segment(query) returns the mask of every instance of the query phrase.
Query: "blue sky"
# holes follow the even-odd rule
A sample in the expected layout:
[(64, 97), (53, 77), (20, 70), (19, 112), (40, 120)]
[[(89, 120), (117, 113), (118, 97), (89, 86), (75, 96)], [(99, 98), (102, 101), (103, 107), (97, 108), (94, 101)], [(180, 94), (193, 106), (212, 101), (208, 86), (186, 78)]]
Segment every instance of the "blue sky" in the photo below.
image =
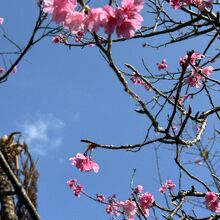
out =
[[(85, 191), (92, 195), (102, 193), (107, 197), (115, 193), (122, 201), (129, 197), (129, 184), (133, 168), (137, 168), (136, 184), (143, 184), (145, 190), (153, 193), (159, 202), (162, 197), (158, 192), (159, 182), (155, 167), (154, 150), (150, 146), (137, 153), (105, 151), (98, 149), (93, 154), (93, 159), (101, 166), (99, 174), (87, 173), (82, 173), (70, 165), (69, 158), (79, 152), (84, 152), (87, 146), (79, 141), (84, 137), (100, 143), (115, 144), (137, 143), (142, 141), (145, 136), (147, 128), (150, 122), (141, 115), (134, 113), (135, 103), (124, 93), (120, 84), (100, 54), (97, 48), (88, 47), (83, 49), (77, 48), (68, 49), (61, 45), (53, 44), (48, 37), (33, 48), (19, 65), (17, 74), (12, 74), (6, 83), (0, 85), (0, 90), (2, 107), (0, 117), (0, 135), (14, 131), (21, 131), (23, 136), (36, 160), (40, 172), (38, 202), (39, 211), (42, 219), (51, 220), (62, 219), (66, 220), (103, 219), (109, 219), (104, 210), (103, 206), (83, 197), (76, 199), (66, 185), (66, 181), (71, 178), (75, 178), (84, 185)], [(157, 71), (156, 64), (166, 57), (168, 61), (171, 71), (175, 70), (179, 57), (183, 56), (188, 49), (193, 49), (191, 45), (175, 45), (175, 51), (171, 53), (172, 47), (168, 47), (160, 51), (141, 47), (144, 42), (161, 42), (159, 38), (117, 44), (113, 47), (114, 57), (121, 68), (124, 63), (130, 63), (143, 72), (141, 61), (142, 57), (153, 71)], [(35, 2), (26, 0), (18, 1), (7, 0), (1, 3), (0, 16), (5, 18), (4, 28), (12, 39), (16, 40), (20, 45), (24, 45), (31, 33), (37, 15)], [(172, 172), (174, 164), (172, 151), (163, 150), (161, 154), (161, 170), (164, 181), (168, 178), (177, 179), (177, 175)], [(10, 47), (0, 36), (0, 46), (2, 52)], [(9, 58), (14, 61), (14, 56)]]

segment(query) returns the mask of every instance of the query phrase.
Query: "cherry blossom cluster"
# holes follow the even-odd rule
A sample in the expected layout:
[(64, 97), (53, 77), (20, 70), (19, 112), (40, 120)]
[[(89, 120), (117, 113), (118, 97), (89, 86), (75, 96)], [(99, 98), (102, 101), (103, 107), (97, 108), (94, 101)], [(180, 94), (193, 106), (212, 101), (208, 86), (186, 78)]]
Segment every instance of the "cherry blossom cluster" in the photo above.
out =
[(177, 186), (172, 182), (173, 181), (169, 179), (167, 180), (166, 181), (159, 190), (159, 192), (162, 192), (160, 193), (165, 194), (166, 189), (170, 189), (171, 190), (175, 188)]
[[(17, 66), (13, 67), (12, 71), (13, 73), (17, 73)], [(5, 71), (6, 70), (2, 67), (0, 67), (0, 74), (4, 73)]]
[[(142, 193), (143, 191), (143, 186), (139, 185), (134, 189), (134, 191), (137, 196), (137, 201), (135, 201), (131, 199), (126, 199), (128, 200), (118, 202), (116, 199), (116, 196), (114, 195), (108, 199), (108, 203), (106, 207), (106, 211), (107, 213), (115, 216), (116, 217), (120, 215), (120, 213), (124, 213), (122, 214), (127, 217), (126, 219), (130, 220), (134, 220), (136, 215), (137, 214), (144, 214), (146, 218), (149, 217), (149, 210), (152, 206), (154, 201), (154, 199), (153, 195), (147, 192), (146, 193)], [(140, 210), (141, 208), (141, 213), (140, 212), (139, 208)]]
[[(91, 157), (89, 157), (83, 154), (79, 153), (76, 156), (69, 159), (72, 163), (72, 165), (73, 165), (81, 171), (87, 172), (92, 170), (96, 173), (98, 173), (99, 169), (99, 165), (92, 160)], [(67, 184), (73, 191), (75, 196), (80, 197), (80, 195), (83, 190), (83, 186), (80, 184), (76, 184), (77, 180), (76, 179), (72, 179), (68, 181), (67, 180)], [(101, 195), (97, 196), (97, 200), (101, 202), (105, 198)]]
[(212, 66), (201, 67), (197, 65), (197, 62), (204, 58), (204, 55), (201, 54), (197, 52), (193, 52), (190, 57), (190, 60), (186, 54), (182, 59), (181, 57), (179, 63), (181, 67), (187, 67), (191, 65), (193, 68), (189, 77), (186, 78), (186, 82), (189, 86), (199, 88), (202, 83), (201, 82), (206, 78), (204, 77), (209, 77), (212, 73), (214, 69)]
[(158, 70), (164, 70), (168, 68), (168, 65), (166, 59), (164, 59), (160, 62), (162, 63), (157, 63)]
[(77, 0), (43, 0), (43, 12), (51, 14), (52, 20), (59, 24), (61, 23), (63, 26), (74, 34), (81, 33), (92, 32), (90, 33), (96, 32), (101, 28), (103, 28), (106, 34), (112, 34), (115, 30), (118, 37), (130, 38), (134, 36), (136, 30), (140, 30), (143, 19), (140, 13), (144, 5), (144, 0), (123, 0), (120, 7), (115, 8), (109, 5), (106, 5), (102, 8), (92, 8), (90, 9), (88, 5), (81, 4), (82, 8), (81, 12), (76, 10), (77, 4)]
[(205, 204), (208, 209), (214, 212), (220, 213), (220, 201), (218, 196), (213, 192), (207, 192), (205, 198)]
[(0, 17), (0, 24), (1, 26), (4, 22), (4, 18)]
[(147, 84), (144, 80), (140, 79), (140, 77), (136, 74), (135, 74), (129, 79), (136, 85), (143, 85), (147, 91), (150, 91), (151, 90), (151, 86), (149, 81)]
[(72, 164), (73, 165), (79, 169), (79, 170), (87, 172), (92, 170), (96, 173), (98, 173), (99, 169), (99, 165), (92, 160), (91, 157), (86, 156), (83, 154), (79, 153), (74, 157), (70, 158), (69, 160), (71, 160)]
[(80, 195), (83, 190), (83, 186), (81, 184), (77, 184), (77, 180), (76, 179), (72, 179), (68, 181), (67, 182), (68, 186), (72, 189), (75, 196), (80, 197)]
[(198, 7), (199, 10), (202, 11), (206, 8), (209, 9), (212, 7), (212, 0), (207, 1), (201, 0), (170, 0), (170, 2), (169, 2), (172, 7), (176, 10), (180, 9), (182, 7), (186, 6), (193, 5), (197, 7)]

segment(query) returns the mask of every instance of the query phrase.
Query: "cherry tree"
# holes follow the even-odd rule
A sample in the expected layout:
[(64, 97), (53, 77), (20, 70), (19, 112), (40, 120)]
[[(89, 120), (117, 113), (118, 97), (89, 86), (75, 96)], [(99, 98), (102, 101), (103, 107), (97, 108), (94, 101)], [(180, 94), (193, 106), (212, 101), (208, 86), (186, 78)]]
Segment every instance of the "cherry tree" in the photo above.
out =
[[(134, 114), (138, 114), (149, 122), (145, 137), (137, 143), (119, 145), (112, 140), (112, 143), (99, 143), (95, 140), (84, 138), (80, 141), (85, 144), (85, 149), (70, 158), (70, 163), (81, 172), (93, 172), (98, 173), (102, 164), (95, 160), (96, 150), (101, 149), (108, 151), (125, 151), (131, 153), (141, 152), (142, 148), (154, 148), (157, 173), (160, 183), (158, 190), (161, 194), (161, 198), (157, 198), (140, 184), (135, 184), (136, 170), (134, 169), (129, 183), (130, 187), (130, 194), (121, 199), (116, 195), (98, 194), (92, 196), (79, 179), (71, 179), (67, 181), (67, 185), (76, 197), (85, 196), (103, 206), (103, 210), (113, 219), (198, 219), (220, 219), (220, 182), (218, 170), (218, 141), (220, 133), (218, 129), (219, 113), (218, 98), (219, 87), (218, 73), (219, 68), (217, 63), (220, 53), (215, 44), (219, 38), (219, 28), (220, 24), (218, 8), (219, 1), (187, 0), (135, 0), (109, 1), (98, 7), (96, 2), (86, 2), (82, 0), (43, 0), (36, 3), (39, 13), (34, 29), (25, 47), (20, 46), (3, 31), (2, 37), (16, 49), (12, 52), (2, 52), (2, 65), (0, 69), (0, 82), (5, 82), (10, 79), (10, 75), (17, 72), (17, 67), (32, 47), (40, 43), (41, 39), (48, 38), (55, 44), (59, 44), (70, 49), (74, 48), (97, 47), (100, 53), (96, 55), (103, 58), (120, 84), (123, 92), (129, 96), (134, 104)], [(38, 174), (26, 144), (19, 139), (20, 133), (16, 132), (1, 138), (0, 165), (0, 178), (7, 177), (0, 182), (1, 204), (1, 219), (41, 219), (36, 209), (37, 178)], [(129, 63), (121, 64), (115, 59), (114, 46), (121, 43), (127, 45), (134, 41), (140, 43), (137, 39), (143, 39), (146, 43), (141, 44), (143, 48), (152, 48), (156, 51), (162, 49), (168, 50), (170, 56), (149, 65), (142, 59), (142, 67)], [(167, 154), (174, 154), (173, 160), (177, 169), (178, 181), (173, 181), (171, 172), (165, 179), (161, 172), (160, 158), (166, 156), (160, 153), (161, 149), (166, 149)], [(203, 43), (187, 49), (171, 66), (168, 61), (173, 57), (171, 48), (175, 49), (177, 44), (186, 44), (191, 39), (198, 41), (202, 38)], [(204, 174), (194, 172), (191, 166), (204, 167)], [(27, 178), (32, 182), (30, 190), (25, 182)], [(155, 40), (155, 44), (147, 43), (159, 36), (161, 41)], [(0, 18), (0, 24), (4, 28), (4, 18)], [(196, 102), (209, 103), (199, 107)], [(15, 59), (11, 60), (11, 55), (15, 55)], [(18, 199), (13, 201), (15, 194)], [(34, 175), (30, 176), (31, 171)]]

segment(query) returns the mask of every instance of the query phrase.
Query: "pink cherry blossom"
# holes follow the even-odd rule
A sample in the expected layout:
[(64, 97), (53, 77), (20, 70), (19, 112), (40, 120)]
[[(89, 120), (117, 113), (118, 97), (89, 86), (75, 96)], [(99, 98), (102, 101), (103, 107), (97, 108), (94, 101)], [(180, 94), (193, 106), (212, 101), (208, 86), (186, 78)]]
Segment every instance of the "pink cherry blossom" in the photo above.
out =
[(83, 186), (80, 184), (77, 185), (77, 180), (76, 179), (72, 179), (68, 181), (67, 180), (67, 185), (72, 189), (75, 196), (80, 197), (80, 195), (83, 190)]
[(139, 205), (142, 211), (147, 218), (149, 215), (149, 210), (153, 204), (154, 200), (154, 199), (153, 195), (147, 192), (143, 194), (142, 194), (139, 196), (138, 197)]
[(144, 187), (141, 185), (137, 185), (137, 186), (134, 190), (135, 193), (142, 193), (144, 191)]
[(170, 4), (175, 10), (179, 9), (184, 6), (187, 6), (193, 3), (193, 0), (170, 0)]
[(12, 73), (17, 73), (17, 68), (18, 67), (14, 66), (12, 71), (14, 72)]
[(115, 10), (112, 6), (107, 5), (103, 7), (103, 11), (104, 11), (106, 17), (102, 21), (102, 25), (104, 28), (105, 33), (108, 34), (112, 34), (114, 31), (116, 27), (117, 23), (116, 15)]
[(111, 215), (118, 216), (120, 215), (120, 212), (118, 211), (119, 207), (119, 205), (116, 199), (116, 195), (114, 195), (108, 198), (108, 204), (106, 205), (106, 209), (105, 209), (107, 213)]
[(138, 200), (140, 204), (140, 207), (143, 209), (149, 209), (152, 205), (154, 201), (154, 199), (153, 195), (147, 192), (143, 194), (141, 194), (138, 198)]
[(99, 169), (99, 165), (92, 160), (91, 157), (86, 156), (80, 153), (78, 153), (75, 157), (68, 159), (72, 161), (72, 165), (76, 166), (76, 167), (82, 171), (83, 171), (87, 172), (92, 170), (96, 173), (98, 173)]
[(97, 199), (99, 202), (103, 202), (105, 199), (105, 198), (102, 194), (98, 195), (97, 193)]
[(173, 180), (168, 180), (170, 179), (166, 180), (166, 181), (159, 190), (162, 194), (164, 194), (166, 190), (166, 189), (170, 189), (171, 190), (175, 188), (177, 186), (171, 181)]
[(208, 67), (205, 67), (201, 70), (202, 74), (208, 77), (213, 71), (215, 69), (211, 66), (206, 66)]
[(119, 37), (130, 38), (134, 36), (136, 30), (140, 30), (143, 19), (142, 16), (138, 13), (142, 10), (144, 3), (144, 1), (140, 0), (123, 0), (122, 2), (122, 6), (116, 9), (116, 17), (117, 21), (116, 32)]
[(160, 70), (164, 70), (168, 68), (168, 65), (166, 59), (163, 59), (162, 62), (157, 64), (158, 69)]
[(73, 190), (75, 196), (80, 197), (80, 195), (83, 190), (83, 186), (80, 184), (76, 186)]
[(220, 213), (220, 201), (218, 196), (213, 192), (207, 192), (205, 196), (205, 204), (208, 209), (214, 212)]
[(191, 76), (187, 78), (186, 81), (187, 84), (193, 87), (199, 88), (201, 84), (201, 83), (195, 76)]
[(83, 39), (85, 35), (85, 32), (83, 31), (78, 31), (75, 35), (75, 39), (74, 37), (75, 42), (82, 42)]
[(189, 60), (188, 59), (188, 54), (186, 54), (182, 59), (181, 57), (179, 62), (180, 66), (185, 66), (185, 65), (189, 66), (190, 64), (195, 65), (196, 65), (196, 61), (200, 60), (205, 57), (203, 56), (205, 55), (200, 54), (200, 53), (196, 51), (194, 52), (193, 52)]
[(120, 214), (118, 211), (118, 204), (116, 203), (110, 203), (112, 204), (107, 204), (106, 207), (106, 209), (105, 209), (107, 213), (111, 215), (114, 214), (115, 216), (119, 216)]
[(66, 15), (66, 17), (64, 21), (64, 27), (65, 27), (70, 30), (73, 34), (75, 34), (79, 32), (83, 32), (84, 31), (84, 27), (85, 15), (83, 12), (72, 11), (70, 12)]
[(3, 67), (0, 67), (0, 74), (1, 74), (5, 71)]
[(76, 179), (72, 179), (67, 181), (67, 185), (71, 188), (74, 188), (77, 181)]
[(134, 75), (130, 78), (132, 82), (136, 85), (143, 85), (146, 83), (141, 79), (135, 74), (136, 75)]
[(85, 19), (84, 26), (85, 24), (85, 29), (91, 32), (97, 32), (101, 26), (103, 26), (104, 23), (106, 23), (106, 15), (105, 11), (101, 8), (93, 8), (91, 9), (90, 9)]
[(170, 2), (169, 2), (172, 7), (176, 10), (181, 8), (182, 6), (181, 2), (178, 0), (170, 0)]
[(52, 42), (55, 43), (61, 43), (66, 42), (66, 38), (65, 35), (59, 34), (59, 35), (52, 38)]
[(57, 23), (61, 23), (65, 21), (67, 15), (72, 12), (72, 10), (76, 7), (77, 3), (77, 1), (75, 0), (44, 0), (43, 3), (43, 10), (45, 13), (49, 13), (52, 14), (52, 20), (56, 22)]
[(0, 24), (1, 26), (4, 22), (4, 18), (0, 17)]
[(120, 206), (124, 212), (124, 214), (128, 216), (128, 220), (134, 220), (136, 212), (137, 212), (137, 207), (135, 202), (130, 200), (125, 200), (127, 201), (122, 201), (118, 204), (120, 204)]

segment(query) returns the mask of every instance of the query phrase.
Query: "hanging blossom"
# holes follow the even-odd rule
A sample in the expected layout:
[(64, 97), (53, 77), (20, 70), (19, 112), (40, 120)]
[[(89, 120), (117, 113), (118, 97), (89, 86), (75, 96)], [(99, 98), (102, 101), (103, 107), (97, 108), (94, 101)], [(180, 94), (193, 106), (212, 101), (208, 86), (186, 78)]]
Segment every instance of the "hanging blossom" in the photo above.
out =
[(66, 36), (62, 34), (59, 34), (59, 35), (52, 38), (52, 42), (55, 43), (63, 43), (68, 42), (66, 40)]
[(218, 196), (213, 192), (207, 192), (205, 196), (205, 204), (208, 209), (214, 212), (220, 213), (220, 201)]
[(199, 88), (201, 84), (201, 82), (205, 79), (204, 76), (209, 77), (212, 73), (214, 69), (212, 66), (208, 66), (203, 68), (197, 67), (196, 68), (192, 70), (191, 75), (186, 79), (186, 83), (191, 86), (194, 87)]
[(75, 183), (78, 181), (76, 179), (72, 179), (68, 181), (67, 180), (67, 185), (72, 189), (74, 194), (76, 197), (80, 197), (80, 195), (83, 190), (83, 186), (80, 184)]
[(116, 17), (117, 19), (116, 32), (119, 37), (130, 38), (134, 36), (135, 32), (135, 30), (140, 30), (141, 26), (142, 21), (143, 23), (143, 19), (142, 16), (138, 13), (143, 9), (144, 3), (144, 1), (142, 0), (123, 0), (122, 2), (122, 6), (116, 9)]
[(112, 34), (115, 30), (118, 37), (130, 38), (134, 36), (136, 30), (140, 30), (143, 19), (139, 13), (143, 8), (144, 4), (144, 0), (122, 0), (121, 7), (117, 7), (115, 10), (112, 6), (107, 5), (102, 8), (93, 8), (89, 9), (86, 5), (81, 12), (76, 11), (77, 1), (75, 0), (43, 0), (43, 11), (46, 13), (52, 14), (52, 20), (56, 22), (57, 24), (61, 23), (64, 27), (68, 29), (74, 34), (80, 31), (86, 32), (88, 31), (93, 32), (97, 32), (100, 28), (104, 28), (105, 33)]
[(161, 63), (157, 63), (158, 70), (164, 70), (168, 68), (168, 65), (166, 59), (163, 59)]
[(1, 74), (5, 71), (3, 67), (0, 67), (0, 74)]
[(200, 54), (200, 53), (196, 51), (192, 53), (190, 57), (190, 60), (188, 54), (187, 54), (182, 58), (180, 58), (179, 63), (181, 67), (186, 66), (187, 68), (190, 64), (192, 65), (196, 65), (196, 63), (197, 61), (202, 59), (203, 57), (204, 59), (204, 55)]
[(173, 180), (168, 180), (170, 179), (166, 180), (166, 181), (159, 190), (159, 192), (162, 192), (160, 193), (165, 194), (166, 189), (170, 189), (171, 190), (175, 188), (177, 186), (171, 181)]
[(72, 165), (76, 166), (79, 170), (87, 172), (92, 170), (96, 173), (98, 173), (99, 169), (99, 165), (92, 160), (91, 157), (86, 156), (80, 153), (79, 152), (76, 156), (69, 159), (70, 160), (72, 161)]
[(122, 209), (125, 215), (128, 216), (128, 220), (134, 220), (137, 210), (137, 207), (135, 201), (129, 200), (125, 200), (127, 201), (120, 201), (119, 205)]
[(0, 17), (0, 24), (1, 26), (4, 22), (4, 18)]
[(151, 86), (149, 81), (147, 84), (144, 80), (140, 79), (138, 75), (136, 74), (135, 74), (129, 79), (136, 85), (143, 85), (147, 91), (150, 91), (151, 90)]
[(144, 189), (142, 185), (137, 185), (137, 186), (134, 190), (135, 193), (141, 193), (145, 190)]
[(169, 2), (172, 7), (176, 10), (180, 9), (182, 7), (192, 5), (196, 6), (201, 11), (203, 11), (205, 8), (210, 9), (212, 8), (212, 0), (207, 1), (201, 0), (170, 0)]
[(105, 197), (101, 194), (97, 194), (96, 197), (99, 202), (103, 202), (105, 199)]
[(154, 201), (154, 196), (151, 194), (147, 192), (143, 194), (142, 194), (139, 196), (138, 197), (139, 205), (142, 211), (145, 215), (147, 218), (149, 215), (149, 210), (152, 206)]
[(113, 215), (117, 217), (118, 215), (119, 217), (120, 213), (118, 209), (119, 209), (119, 205), (116, 199), (116, 195), (114, 195), (108, 198), (108, 204), (106, 205), (106, 209), (105, 209), (107, 214)]
[(17, 66), (14, 66), (12, 70), (13, 73), (17, 73)]

